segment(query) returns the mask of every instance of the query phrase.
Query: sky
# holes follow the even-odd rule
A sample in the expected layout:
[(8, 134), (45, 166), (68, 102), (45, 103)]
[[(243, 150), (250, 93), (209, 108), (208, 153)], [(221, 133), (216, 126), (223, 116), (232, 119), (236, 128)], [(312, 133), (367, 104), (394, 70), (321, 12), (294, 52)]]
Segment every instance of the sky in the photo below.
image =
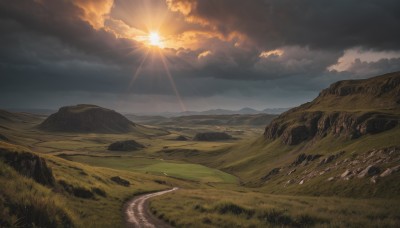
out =
[(259, 109), (297, 106), (315, 98), (322, 89), (339, 80), (366, 78), (400, 70), (400, 1), (394, 0), (187, 0), (2, 0), (0, 6), (0, 108), (56, 109), (62, 106), (86, 103), (95, 104), (120, 111), (132, 113), (196, 111), (220, 108), (233, 110), (248, 107)]

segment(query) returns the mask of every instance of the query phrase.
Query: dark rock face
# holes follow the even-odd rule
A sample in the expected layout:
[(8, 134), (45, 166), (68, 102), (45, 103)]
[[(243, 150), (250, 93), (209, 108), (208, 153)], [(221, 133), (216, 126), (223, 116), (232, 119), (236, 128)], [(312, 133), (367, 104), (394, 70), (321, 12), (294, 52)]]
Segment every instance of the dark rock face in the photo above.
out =
[(130, 182), (118, 176), (113, 176), (115, 177), (111, 177), (111, 180), (116, 183), (123, 186), (128, 187), (130, 186)]
[(203, 133), (197, 133), (194, 138), (195, 141), (214, 141), (227, 140), (232, 139), (232, 136), (224, 132), (205, 132)]
[(345, 96), (357, 94), (371, 94), (376, 96), (380, 96), (393, 90), (397, 89), (400, 83), (400, 77), (389, 77), (385, 80), (382, 80), (376, 83), (368, 83), (368, 79), (366, 80), (340, 81), (333, 84), (328, 88), (324, 90), (320, 93), (320, 96), (336, 95), (337, 96)]
[(354, 139), (367, 134), (376, 134), (393, 128), (398, 125), (400, 120), (399, 116), (389, 114), (385, 114), (373, 112), (369, 112), (361, 114), (356, 113), (340, 112), (322, 113), (324, 112), (306, 112), (288, 121), (286, 120), (286, 116), (282, 116), (275, 120), (268, 126), (266, 128), (264, 135), (267, 139), (273, 139), (281, 138), (282, 142), (287, 145), (296, 145), (304, 141), (310, 140), (315, 137), (324, 137), (330, 134), (337, 136), (344, 136), (350, 139)]
[(10, 165), (12, 167), (21, 174), (25, 176), (33, 179), (37, 182), (43, 185), (50, 186), (54, 186), (55, 180), (51, 169), (47, 166), (46, 161), (42, 158), (32, 153), (26, 152), (18, 152), (20, 153), (9, 151), (4, 149), (0, 149), (0, 156), (3, 156), (6, 164)]
[(140, 144), (133, 140), (127, 140), (125, 141), (118, 141), (113, 143), (109, 145), (108, 150), (115, 151), (133, 151), (138, 150), (143, 148), (145, 147), (141, 144)]
[(80, 132), (87, 133), (91, 132), (98, 133), (126, 133), (132, 131), (135, 124), (122, 115), (112, 110), (93, 105), (77, 105), (75, 106), (61, 107), (58, 112), (51, 115), (43, 122), (39, 125), (39, 129), (47, 131), (76, 132)]
[(303, 153), (299, 155), (296, 159), (291, 165), (292, 166), (296, 166), (302, 164), (304, 161), (304, 164), (308, 164), (307, 163), (315, 160), (321, 157), (322, 155), (317, 154), (313, 155), (307, 155)]
[(319, 166), (328, 164), (329, 163), (330, 163), (335, 160), (341, 156), (346, 152), (344, 151), (342, 151), (336, 154), (332, 155), (331, 155), (327, 157), (322, 159), (319, 164)]
[(310, 102), (290, 110), (282, 114), (271, 122), (266, 128), (264, 134), (266, 139), (274, 140), (279, 138), (285, 145), (296, 145), (315, 138), (322, 138), (332, 133), (336, 137), (343, 136), (349, 139), (354, 139), (367, 134), (375, 134), (392, 129), (399, 125), (400, 119), (399, 110), (400, 112), (400, 72), (397, 72), (363, 80), (353, 80), (341, 81), (333, 84), (328, 88), (322, 91), (317, 98)]

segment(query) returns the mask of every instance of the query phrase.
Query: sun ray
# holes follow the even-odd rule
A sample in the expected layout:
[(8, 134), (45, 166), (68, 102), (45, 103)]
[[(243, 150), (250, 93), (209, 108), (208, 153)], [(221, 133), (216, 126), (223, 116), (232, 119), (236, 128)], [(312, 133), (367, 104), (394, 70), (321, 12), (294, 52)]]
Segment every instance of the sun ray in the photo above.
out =
[(136, 70), (134, 75), (133, 76), (129, 84), (128, 90), (129, 89), (131, 88), (133, 84), (139, 76), (142, 70), (144, 64), (146, 60), (149, 53), (149, 50), (147, 50), (141, 62)]
[(159, 52), (160, 58), (162, 62), (168, 78), (176, 96), (179, 103), (183, 112), (187, 111), (182, 99), (179, 92), (177, 88), (174, 80), (171, 74), (168, 66), (164, 56), (161, 52), (160, 50)]

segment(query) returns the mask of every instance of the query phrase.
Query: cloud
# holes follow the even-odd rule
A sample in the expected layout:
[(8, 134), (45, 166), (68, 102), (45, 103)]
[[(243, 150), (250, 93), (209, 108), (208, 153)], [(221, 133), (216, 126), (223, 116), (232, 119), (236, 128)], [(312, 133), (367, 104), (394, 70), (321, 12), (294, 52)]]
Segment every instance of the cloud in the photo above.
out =
[[(390, 0), (374, 1), (370, 0), (362, 1), (348, 0), (328, 1), (250, 0), (246, 1), (232, 0), (167, 0), (26, 0), (22, 1), (0, 1), (0, 76), (2, 80), (0, 106), (41, 106), (90, 102), (128, 107), (129, 101), (146, 110), (156, 105), (163, 109), (179, 107), (167, 71), (171, 74), (180, 93), (188, 106), (198, 109), (217, 108), (218, 104), (230, 107), (251, 106), (256, 108), (292, 106), (313, 98), (319, 91), (334, 81), (351, 78), (363, 78), (400, 69), (399, 52), (399, 2)], [(159, 32), (166, 47), (161, 50), (146, 47), (147, 33), (154, 30)], [(114, 105), (113, 99), (122, 100), (122, 106)], [(131, 84), (134, 75), (139, 77)], [(245, 100), (251, 100), (248, 106)]]
[(83, 10), (83, 15), (82, 13), (81, 18), (90, 23), (94, 28), (99, 29), (103, 27), (104, 27), (104, 22), (106, 18), (110, 12), (114, 2), (114, 0), (72, 0), (73, 4), (77, 6), (81, 9)]
[(399, 49), (400, 32), (398, 28), (400, 5), (397, 0), (384, 0), (380, 1), (368, 0), (361, 1), (353, 0), (322, 1), (318, 0), (295, 1), (289, 0), (251, 0), (247, 1), (235, 0), (167, 0), (170, 9), (181, 13), (186, 16), (187, 20), (207, 25), (227, 37), (238, 33), (265, 49), (271, 50), (285, 46), (307, 46), (311, 48), (338, 49), (345, 49), (355, 46), (360, 46), (384, 49)]
[(140, 48), (141, 44), (130, 39), (120, 38), (102, 28), (93, 27), (92, 24), (97, 26), (102, 23), (103, 17), (105, 11), (101, 11), (96, 14), (90, 12), (97, 9), (109, 8), (110, 1), (97, 1), (99, 5), (95, 7), (95, 1), (70, 1), (50, 0), (32, 1), (14, 1), (0, 2), (0, 19), (14, 21), (21, 25), (28, 30), (41, 35), (54, 37), (62, 42), (69, 48), (74, 48), (88, 55), (96, 56), (105, 62), (130, 64), (134, 63), (137, 57), (132, 55), (133, 50)]

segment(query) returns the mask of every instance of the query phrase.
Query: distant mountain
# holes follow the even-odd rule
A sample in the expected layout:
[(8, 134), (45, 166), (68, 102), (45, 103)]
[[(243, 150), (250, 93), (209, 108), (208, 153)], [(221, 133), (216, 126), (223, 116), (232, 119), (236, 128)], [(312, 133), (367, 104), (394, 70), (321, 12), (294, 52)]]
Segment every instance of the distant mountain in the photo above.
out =
[(203, 115), (238, 115), (236, 114), (243, 115), (268, 114), (280, 114), (288, 110), (290, 108), (268, 108), (261, 111), (247, 107), (246, 107), (239, 110), (218, 109), (214, 109), (203, 111), (196, 111), (174, 112), (152, 113), (143, 113), (127, 114), (125, 115), (138, 116), (153, 116), (174, 117), (182, 116)]
[(40, 115), (49, 115), (56, 112), (58, 110), (54, 109), (48, 109), (30, 108), (10, 108), (12, 109), (7, 109), (12, 112), (27, 113), (35, 114)]

